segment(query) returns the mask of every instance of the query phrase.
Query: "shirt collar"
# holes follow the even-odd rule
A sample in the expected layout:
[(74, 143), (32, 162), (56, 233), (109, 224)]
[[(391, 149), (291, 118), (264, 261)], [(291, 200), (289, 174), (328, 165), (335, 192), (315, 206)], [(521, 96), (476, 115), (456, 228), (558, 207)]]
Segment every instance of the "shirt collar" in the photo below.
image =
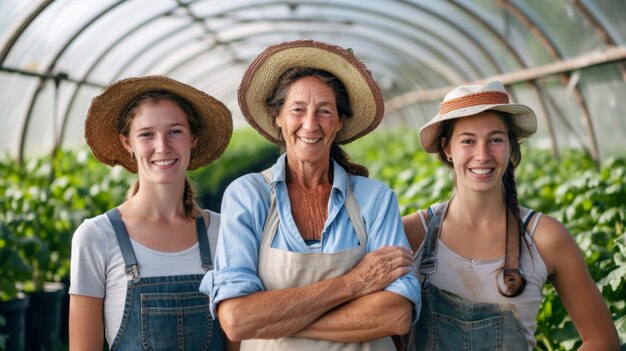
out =
[[(331, 158), (333, 165), (333, 189), (337, 189), (343, 196), (343, 197), (347, 196), (347, 173), (336, 161)], [(286, 153), (285, 153), (279, 157), (277, 161), (272, 167), (272, 180), (270, 183), (270, 187), (274, 188), (278, 182), (285, 182), (286, 176)]]

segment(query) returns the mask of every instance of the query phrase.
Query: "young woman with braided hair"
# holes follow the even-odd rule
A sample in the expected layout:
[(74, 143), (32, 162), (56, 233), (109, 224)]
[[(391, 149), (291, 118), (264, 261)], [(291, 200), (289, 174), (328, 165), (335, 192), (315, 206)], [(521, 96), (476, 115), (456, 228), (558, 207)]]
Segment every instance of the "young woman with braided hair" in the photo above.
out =
[(454, 171), (455, 193), (450, 200), (403, 217), (403, 225), (414, 252), (416, 272), (422, 285), (422, 311), (419, 320), (404, 340), (410, 350), (442, 349), (452, 350), (531, 350), (535, 345), (536, 316), (543, 299), (543, 287), (548, 280), (554, 285), (583, 341), (580, 350), (618, 350), (619, 342), (616, 330), (602, 296), (591, 277), (578, 246), (563, 224), (551, 217), (520, 206), (518, 202), (514, 171), (521, 160), (520, 141), (534, 134), (536, 127), (536, 115), (528, 106), (510, 103), (502, 82), (495, 81), (483, 85), (460, 86), (445, 96), (438, 115), (420, 129), (420, 142), (425, 152), (437, 154), (443, 163)]
[(88, 350), (101, 351), (105, 339), (111, 350), (201, 350), (222, 351), (233, 345), (226, 340), (218, 322), (210, 316), (209, 297), (198, 291), (204, 273), (213, 269), (220, 219), (219, 213), (201, 209), (194, 199), (195, 193), (187, 172), (209, 164), (222, 154), (230, 141), (232, 130), (232, 115), (223, 103), (195, 88), (165, 76), (148, 76), (123, 79), (112, 84), (92, 100), (85, 124), (85, 139), (96, 159), (109, 166), (120, 165), (130, 172), (137, 174), (137, 182), (129, 189), (126, 200), (104, 214), (87, 219), (77, 228), (72, 241), (69, 326), (70, 350)]

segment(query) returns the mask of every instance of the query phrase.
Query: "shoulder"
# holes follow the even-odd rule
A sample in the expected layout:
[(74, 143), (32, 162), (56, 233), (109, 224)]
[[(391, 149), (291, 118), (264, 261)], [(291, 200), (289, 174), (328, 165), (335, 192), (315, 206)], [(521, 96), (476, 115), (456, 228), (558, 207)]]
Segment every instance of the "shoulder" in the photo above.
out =
[(395, 199), (395, 193), (389, 186), (382, 182), (377, 180), (361, 176), (351, 175), (350, 178), (350, 183), (355, 196), (359, 198), (378, 199), (385, 196), (391, 196)]
[(559, 262), (565, 262), (565, 258), (572, 255), (577, 257), (581, 255), (579, 247), (566, 227), (558, 220), (544, 213), (539, 220), (534, 234), (533, 239), (548, 269), (548, 273), (552, 274), (559, 264)]
[(261, 174), (262, 173), (250, 173), (239, 177), (230, 183), (226, 189), (226, 192), (234, 192), (239, 193), (253, 190), (254, 191), (260, 191), (262, 190), (269, 191), (269, 186)]
[(115, 235), (111, 224), (106, 214), (102, 214), (95, 217), (84, 220), (75, 231), (72, 240), (72, 246), (95, 245), (103, 243), (107, 241), (107, 235)]
[(402, 217), (402, 221), (404, 230), (406, 234), (412, 250), (414, 253), (418, 250), (425, 238), (426, 234), (426, 228), (427, 228), (431, 218), (428, 209), (421, 209), (406, 215)]
[(207, 230), (209, 230), (214, 227), (218, 227), (219, 228), (221, 217), (220, 213), (218, 213), (208, 209), (203, 209), (202, 212), (203, 219), (207, 228)]

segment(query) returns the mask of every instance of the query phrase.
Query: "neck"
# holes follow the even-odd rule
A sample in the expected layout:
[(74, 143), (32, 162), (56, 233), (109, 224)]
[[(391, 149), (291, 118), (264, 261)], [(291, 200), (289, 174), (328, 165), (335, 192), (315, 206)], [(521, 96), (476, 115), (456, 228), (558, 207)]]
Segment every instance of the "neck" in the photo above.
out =
[(313, 189), (325, 185), (331, 184), (331, 177), (330, 173), (331, 169), (329, 162), (325, 162), (313, 164), (300, 162), (293, 162), (287, 157), (287, 183), (289, 184), (294, 183), (303, 188), (308, 189)]
[(182, 183), (168, 184), (157, 184), (145, 182), (141, 183), (138, 192), (126, 202), (135, 214), (140, 217), (161, 220), (172, 221), (182, 217), (186, 217), (183, 203), (184, 181)]
[(458, 189), (451, 200), (448, 211), (448, 215), (473, 227), (482, 227), (494, 224), (506, 217), (506, 206), (502, 192), (494, 192), (484, 193), (461, 191)]

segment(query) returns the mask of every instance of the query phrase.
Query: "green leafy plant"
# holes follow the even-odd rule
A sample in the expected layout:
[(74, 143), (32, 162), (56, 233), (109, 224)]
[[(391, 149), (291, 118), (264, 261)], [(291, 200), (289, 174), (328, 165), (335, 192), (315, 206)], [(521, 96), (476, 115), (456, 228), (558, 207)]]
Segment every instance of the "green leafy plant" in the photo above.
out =
[[(589, 270), (603, 295), (613, 317), (621, 339), (626, 341), (626, 256), (625, 252), (626, 210), (626, 158), (607, 159), (599, 169), (591, 158), (580, 150), (563, 150), (557, 158), (548, 150), (530, 149), (523, 144), (523, 159), (516, 172), (516, 181), (521, 205), (541, 211), (562, 221), (568, 228), (582, 250)], [(452, 172), (444, 167), (435, 156), (424, 153), (419, 145), (417, 132), (401, 131), (375, 132), (346, 146), (352, 159), (367, 166), (370, 171), (370, 177), (386, 182), (396, 192), (402, 215), (450, 198), (453, 191)], [(537, 317), (538, 324), (535, 336), (538, 343), (537, 348), (547, 350), (572, 350), (580, 345), (579, 336), (553, 286), (547, 283), (544, 292), (544, 300)]]

